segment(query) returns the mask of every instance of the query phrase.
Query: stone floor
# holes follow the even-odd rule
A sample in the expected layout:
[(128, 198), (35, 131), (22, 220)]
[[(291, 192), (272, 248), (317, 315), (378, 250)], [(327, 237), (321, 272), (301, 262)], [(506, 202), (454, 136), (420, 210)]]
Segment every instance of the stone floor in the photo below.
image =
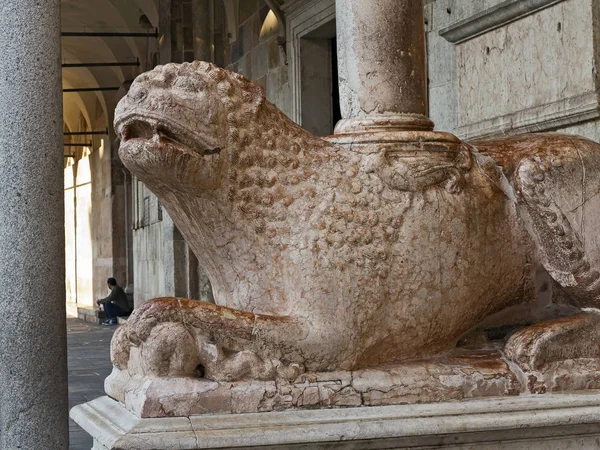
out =
[[(70, 407), (89, 401), (104, 395), (103, 383), (105, 378), (110, 374), (112, 367), (110, 362), (109, 349), (110, 340), (116, 327), (109, 327), (88, 323), (75, 318), (67, 318), (69, 381), (69, 401)], [(90, 450), (92, 446), (92, 438), (70, 419), (70, 450)]]

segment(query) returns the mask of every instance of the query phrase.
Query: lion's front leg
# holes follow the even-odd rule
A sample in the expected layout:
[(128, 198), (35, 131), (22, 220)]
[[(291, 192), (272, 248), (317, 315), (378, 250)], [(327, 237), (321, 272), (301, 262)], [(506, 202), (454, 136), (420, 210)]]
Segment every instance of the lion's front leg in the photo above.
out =
[(208, 303), (177, 299), (155, 299), (143, 305), (130, 318), (128, 322), (116, 332), (111, 345), (111, 359), (118, 369), (125, 370), (131, 374), (147, 377), (202, 377), (217, 381), (231, 381), (245, 378), (267, 380), (278, 378), (294, 379), (302, 370), (301, 361), (289, 360), (286, 350), (291, 344), (273, 339), (273, 335), (293, 339), (296, 323), (287, 318), (269, 317), (221, 307)]

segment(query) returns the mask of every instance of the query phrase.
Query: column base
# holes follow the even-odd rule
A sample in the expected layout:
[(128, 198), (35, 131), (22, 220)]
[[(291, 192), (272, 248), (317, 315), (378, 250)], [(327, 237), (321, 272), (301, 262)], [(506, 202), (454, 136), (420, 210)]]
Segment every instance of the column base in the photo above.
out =
[(362, 117), (358, 117), (340, 120), (335, 127), (334, 134), (338, 135), (343, 134), (361, 134), (367, 132), (387, 132), (410, 131), (432, 131), (434, 128), (434, 123), (427, 117), (421, 114), (411, 114), (381, 115), (374, 114)]
[[(331, 135), (323, 138), (327, 141), (341, 145), (351, 146), (355, 149), (361, 146), (369, 146), (380, 144), (387, 146), (393, 145), (399, 151), (403, 153), (409, 154), (419, 150), (419, 155), (423, 151), (432, 151), (436, 153), (449, 151), (457, 154), (462, 141), (451, 133), (434, 131), (412, 130), (388, 130), (384, 128), (372, 128), (361, 132), (341, 133)], [(365, 149), (371, 154), (372, 148), (368, 147)]]
[(510, 398), (499, 398), (449, 403), (261, 413), (140, 419), (110, 397), (102, 397), (71, 409), (71, 417), (94, 438), (94, 450), (162, 449), (175, 450), (250, 448), (289, 449), (381, 449), (404, 448), (468, 450), (555, 450), (569, 448), (596, 448), (600, 439), (600, 391), (588, 391), (583, 394), (564, 394)]

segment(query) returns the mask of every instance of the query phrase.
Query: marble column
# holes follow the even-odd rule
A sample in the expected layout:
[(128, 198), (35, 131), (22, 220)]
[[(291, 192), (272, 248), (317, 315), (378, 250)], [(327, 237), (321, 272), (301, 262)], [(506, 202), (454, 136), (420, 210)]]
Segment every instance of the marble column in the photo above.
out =
[(427, 117), (427, 86), (423, 0), (336, 0), (337, 35), (341, 107), (343, 119), (336, 128), (336, 133), (361, 132), (370, 129), (384, 129), (388, 131), (417, 130), (433, 130), (433, 124)]
[(194, 51), (194, 60), (212, 61), (211, 27), (211, 8), (208, 0), (194, 0), (193, 5), (193, 19)]
[(0, 449), (40, 449), (55, 450), (68, 448), (68, 415), (64, 248), (63, 136), (60, 41), (60, 0), (2, 1), (0, 8), (0, 38), (2, 45), (0, 72), (0, 279), (2, 283), (0, 296)]
[[(163, 65), (172, 62), (172, 33), (171, 29), (172, 23), (171, 4), (171, 0), (159, 0), (158, 4), (159, 16), (159, 37), (158, 41), (159, 45), (159, 54), (160, 58), (159, 63)], [(151, 70), (151, 67), (147, 68)]]

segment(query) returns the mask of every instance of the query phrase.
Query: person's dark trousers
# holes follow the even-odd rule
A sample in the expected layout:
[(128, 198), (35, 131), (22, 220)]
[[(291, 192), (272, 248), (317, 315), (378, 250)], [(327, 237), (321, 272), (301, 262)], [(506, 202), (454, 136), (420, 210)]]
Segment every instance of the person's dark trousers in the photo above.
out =
[(129, 314), (121, 308), (121, 307), (116, 304), (112, 302), (107, 302), (103, 304), (105, 314), (107, 317), (107, 319), (115, 319), (115, 321), (118, 316), (126, 316)]

